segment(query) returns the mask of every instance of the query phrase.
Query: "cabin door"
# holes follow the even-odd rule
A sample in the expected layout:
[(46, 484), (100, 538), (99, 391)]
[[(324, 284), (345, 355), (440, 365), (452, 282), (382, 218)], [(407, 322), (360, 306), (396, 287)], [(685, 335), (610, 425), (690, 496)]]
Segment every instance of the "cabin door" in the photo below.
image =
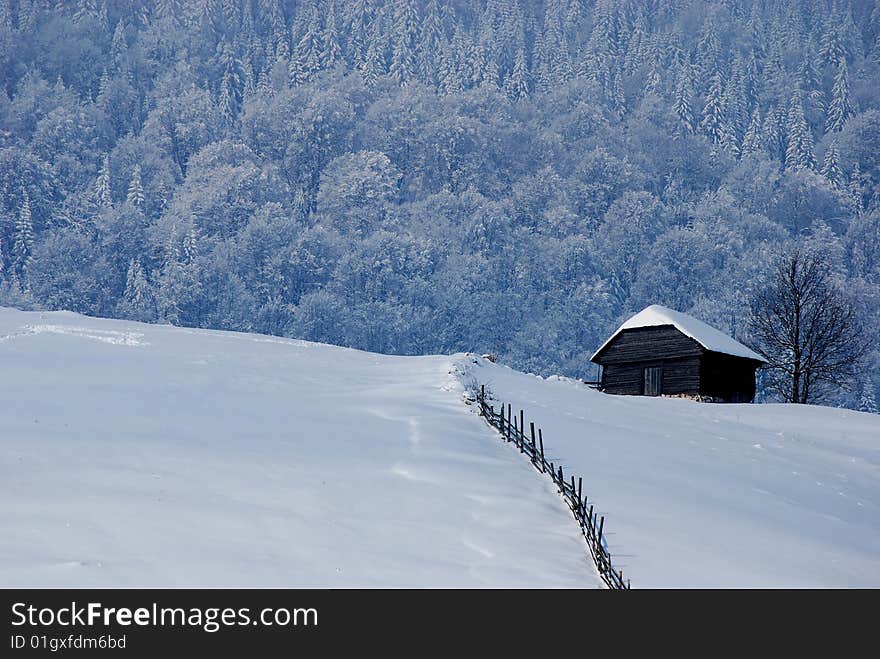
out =
[(662, 366), (644, 367), (644, 395), (649, 396), (659, 396), (662, 392)]

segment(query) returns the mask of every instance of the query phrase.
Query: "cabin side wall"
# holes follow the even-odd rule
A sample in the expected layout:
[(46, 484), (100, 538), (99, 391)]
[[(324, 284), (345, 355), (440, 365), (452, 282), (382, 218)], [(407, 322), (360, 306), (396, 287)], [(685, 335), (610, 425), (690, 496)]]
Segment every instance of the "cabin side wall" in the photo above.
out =
[(755, 395), (755, 372), (758, 366), (756, 362), (738, 357), (717, 353), (707, 352), (702, 358), (700, 391), (702, 395), (729, 402), (753, 402)]

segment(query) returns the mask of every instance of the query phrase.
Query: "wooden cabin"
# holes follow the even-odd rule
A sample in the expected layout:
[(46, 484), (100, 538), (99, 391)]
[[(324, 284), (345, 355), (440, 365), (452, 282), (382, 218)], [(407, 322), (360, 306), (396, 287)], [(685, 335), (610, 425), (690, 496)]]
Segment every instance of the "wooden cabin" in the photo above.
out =
[(657, 396), (691, 396), (719, 402), (752, 402), (755, 396), (755, 373), (765, 362), (760, 355), (716, 329), (688, 315), (657, 305), (652, 305), (630, 318), (597, 350), (590, 360), (602, 366), (599, 387), (604, 392), (615, 394)]

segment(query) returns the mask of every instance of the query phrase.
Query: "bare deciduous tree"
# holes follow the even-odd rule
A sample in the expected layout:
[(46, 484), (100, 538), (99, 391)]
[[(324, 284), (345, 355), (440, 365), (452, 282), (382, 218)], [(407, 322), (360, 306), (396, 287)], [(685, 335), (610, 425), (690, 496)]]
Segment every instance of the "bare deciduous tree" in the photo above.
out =
[(755, 348), (769, 362), (771, 387), (787, 402), (805, 403), (817, 400), (823, 386), (847, 387), (866, 352), (863, 330), (854, 307), (840, 288), (833, 282), (828, 265), (818, 252), (796, 250), (780, 257), (770, 282), (752, 298), (748, 330)]

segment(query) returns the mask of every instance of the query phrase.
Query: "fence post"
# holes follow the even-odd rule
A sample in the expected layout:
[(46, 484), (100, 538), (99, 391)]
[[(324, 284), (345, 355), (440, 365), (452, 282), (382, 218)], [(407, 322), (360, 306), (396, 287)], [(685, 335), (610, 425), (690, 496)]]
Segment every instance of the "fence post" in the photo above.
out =
[(542, 431), (539, 427), (538, 432), (540, 447), (541, 465), (541, 469), (542, 473), (545, 473), (545, 465), (546, 465), (544, 453), (543, 440), (542, 435)]
[(579, 506), (583, 507), (582, 490), (582, 477), (578, 477), (578, 498)]
[(505, 422), (504, 413), (504, 403), (501, 403), (501, 411), (499, 421), (499, 429), (501, 433), (503, 438), (506, 441), (504, 426), (504, 420)]
[(602, 552), (602, 538), (604, 522), (604, 516), (601, 516), (599, 526), (597, 540), (598, 547)]
[(521, 440), (524, 442), (525, 438), (524, 419), (523, 421), (524, 414), (522, 408), (520, 411), (520, 423), (519, 427), (521, 436)]
[(565, 485), (563, 469), (562, 465), (560, 465), (558, 469), (558, 484), (564, 494), (564, 485)]
[(481, 415), (485, 416), (485, 400), (486, 402), (485, 393), (485, 385), (481, 383), (480, 396), (480, 411)]
[(535, 429), (534, 422), (530, 422), (530, 433), (531, 439), (532, 457), (532, 461), (535, 465), (537, 457), (536, 444)]

